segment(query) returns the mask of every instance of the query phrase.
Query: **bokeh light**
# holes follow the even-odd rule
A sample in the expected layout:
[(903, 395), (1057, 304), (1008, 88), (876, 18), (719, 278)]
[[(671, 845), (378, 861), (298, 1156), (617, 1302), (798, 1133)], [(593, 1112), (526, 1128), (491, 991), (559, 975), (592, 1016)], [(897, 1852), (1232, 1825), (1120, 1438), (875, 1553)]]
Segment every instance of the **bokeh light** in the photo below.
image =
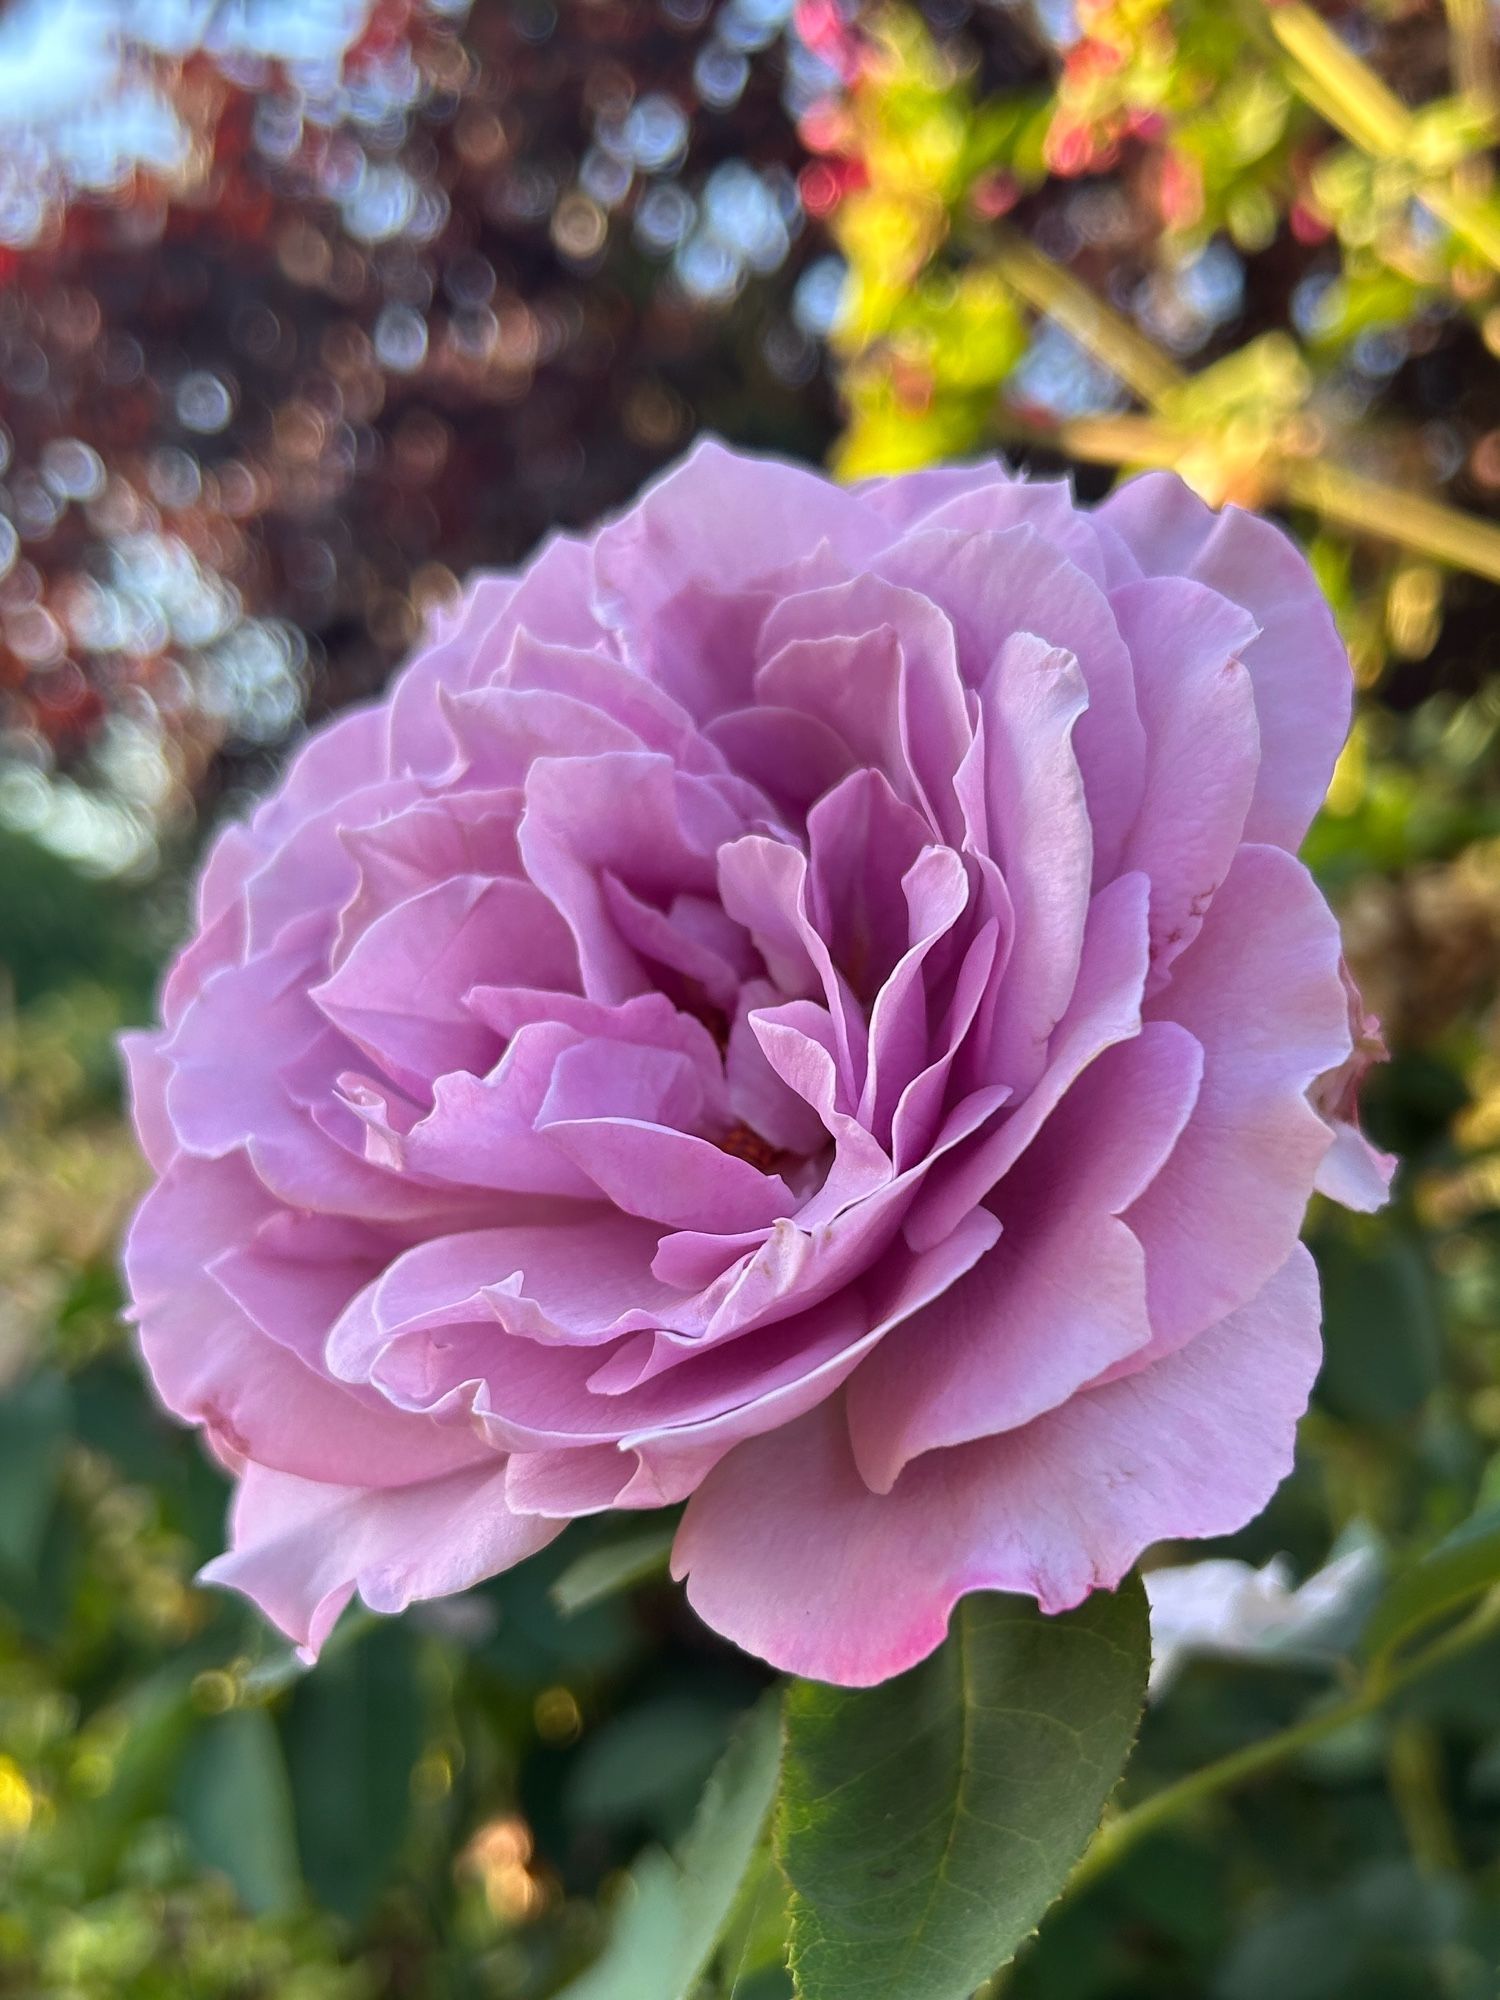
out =
[[(788, 113), (822, 69), (781, 4), (633, 5), (607, 0), (569, 10), (431, 0), (58, 0), (24, 0), (0, 22), (0, 373), (7, 423), (0, 475), (0, 752), (13, 775), (0, 790), (0, 815), (102, 870), (134, 869), (314, 713), (379, 686), (436, 601), (429, 578), (515, 560), (557, 520), (583, 520), (622, 500), (702, 423), (740, 423), (747, 389), (768, 442), (807, 422), (795, 400), (818, 363), (794, 288), (812, 253), (797, 192), (798, 143)], [(751, 358), (752, 378), (733, 385), (721, 359), (736, 349)]]

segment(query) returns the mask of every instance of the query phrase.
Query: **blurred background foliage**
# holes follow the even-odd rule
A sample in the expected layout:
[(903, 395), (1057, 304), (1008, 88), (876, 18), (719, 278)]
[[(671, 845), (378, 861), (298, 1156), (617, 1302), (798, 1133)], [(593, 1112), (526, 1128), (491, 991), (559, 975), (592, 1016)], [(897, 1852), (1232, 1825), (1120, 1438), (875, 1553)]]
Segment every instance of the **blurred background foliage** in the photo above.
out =
[[(1406, 1163), (1385, 1216), (1313, 1218), (1328, 1300), (1328, 1358), (1293, 1480), (1229, 1552), (1310, 1573), (1353, 1538), (1397, 1566), (1500, 1503), (1500, 675), (1493, 664), (1500, 560), (1500, 17), (1489, 0), (929, 0), (926, 6), (735, 0), (15, 0), (0, 9), (0, 1402), (0, 1993), (32, 2000), (544, 2000), (594, 1960), (624, 1899), (651, 1966), (649, 1846), (678, 1842), (731, 1727), (765, 1679), (686, 1613), (640, 1524), (583, 1526), (514, 1575), (396, 1623), (350, 1618), (311, 1677), (236, 1603), (193, 1589), (193, 1570), (221, 1544), (221, 1478), (149, 1401), (119, 1319), (114, 1243), (141, 1174), (119, 1117), (112, 1033), (147, 1014), (204, 830), (263, 786), (302, 725), (377, 687), (460, 577), (623, 500), (701, 426), (863, 475), (999, 447), (1094, 497), (1133, 467), (1175, 465), (1206, 497), (1279, 510), (1307, 549), (1343, 623), (1361, 691), (1359, 721), (1310, 847), (1394, 1056), (1370, 1090), (1369, 1123)], [(1137, 1847), (1066, 1900), (1002, 1984), (1045, 2000), (1493, 2000), (1500, 1961), (1500, 1650), (1491, 1642), (1280, 1770)], [(1148, 1714), (1126, 1801), (1325, 1704), (1347, 1676), (1336, 1645), (1321, 1661), (1190, 1664)], [(707, 1993), (780, 1997), (775, 1884), (758, 1881)], [(617, 1943), (616, 2000), (662, 2000)]]

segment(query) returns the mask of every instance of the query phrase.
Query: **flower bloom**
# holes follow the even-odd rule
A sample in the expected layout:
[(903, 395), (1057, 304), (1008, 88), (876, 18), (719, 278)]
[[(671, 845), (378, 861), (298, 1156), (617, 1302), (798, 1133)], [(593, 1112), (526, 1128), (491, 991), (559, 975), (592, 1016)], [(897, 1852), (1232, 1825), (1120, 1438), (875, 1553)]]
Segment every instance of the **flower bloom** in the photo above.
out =
[(1144, 1580), (1149, 1603), (1152, 1646), (1149, 1692), (1153, 1700), (1166, 1693), (1185, 1665), (1195, 1657), (1326, 1664), (1348, 1648), (1351, 1632), (1368, 1610), (1385, 1568), (1377, 1545), (1362, 1539), (1335, 1556), (1299, 1586), (1285, 1557), (1276, 1555), (1259, 1570), (1240, 1560), (1210, 1559), (1150, 1572)]
[(1349, 720), (1349, 665), (1305, 562), (1278, 529), (1233, 509), (1217, 516), (1170, 475), (1139, 478), (1095, 511), (989, 464), (838, 488), (808, 471), (706, 445), (591, 539), (553, 539), (518, 578), (482, 578), (384, 699), (317, 732), (252, 819), (223, 833), (203, 870), (196, 933), (165, 981), (161, 1032), (129, 1040), (137, 1125), (159, 1179), (135, 1220), (126, 1260), (146, 1361), (169, 1408), (202, 1428), (238, 1481), (230, 1549), (205, 1574), (246, 1592), (311, 1653), (355, 1590), (378, 1611), (463, 1588), (542, 1547), (574, 1516), (687, 1502), (673, 1562), (707, 1623), (781, 1667), (849, 1685), (877, 1681), (929, 1653), (967, 1590), (1025, 1591), (1054, 1611), (1118, 1581), (1149, 1542), (1234, 1530), (1284, 1476), (1319, 1354), (1317, 1281), (1297, 1233), (1313, 1187), (1373, 1207), (1390, 1173), (1351, 1124), (1357, 1079), (1379, 1044), (1344, 974), (1336, 922), (1294, 851), (1322, 797)]

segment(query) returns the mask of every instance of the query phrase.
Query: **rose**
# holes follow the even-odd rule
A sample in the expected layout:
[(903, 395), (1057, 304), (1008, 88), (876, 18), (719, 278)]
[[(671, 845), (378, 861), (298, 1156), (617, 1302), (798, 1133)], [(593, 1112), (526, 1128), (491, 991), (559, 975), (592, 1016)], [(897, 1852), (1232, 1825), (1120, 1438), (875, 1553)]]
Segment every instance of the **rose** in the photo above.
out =
[(783, 1668), (856, 1685), (899, 1671), (935, 1647), (962, 1592), (1009, 1589), (1057, 1610), (1117, 1581), (1151, 1541), (1231, 1531), (1261, 1507), (1283, 1474), (1319, 1355), (1317, 1282), (1296, 1234), (1313, 1186), (1374, 1206), (1390, 1171), (1351, 1127), (1356, 1078), (1378, 1045), (1343, 971), (1335, 920), (1295, 854), (1347, 730), (1350, 671), (1304, 560), (1276, 528), (1150, 475), (1086, 513), (1062, 485), (1019, 482), (994, 466), (914, 474), (845, 492), (804, 470), (706, 445), (592, 540), (554, 539), (517, 579), (483, 578), (382, 701), (317, 732), (249, 823), (226, 830), (203, 869), (197, 931), (164, 985), (162, 1032), (129, 1042), (138, 1126), (159, 1178), (134, 1224), (126, 1260), (147, 1363), (169, 1408), (200, 1426), (238, 1479), (231, 1552), (208, 1567), (314, 1651), (355, 1589), (379, 1611), (466, 1586), (543, 1546), (572, 1516), (688, 1501), (674, 1560), (706, 1621)]

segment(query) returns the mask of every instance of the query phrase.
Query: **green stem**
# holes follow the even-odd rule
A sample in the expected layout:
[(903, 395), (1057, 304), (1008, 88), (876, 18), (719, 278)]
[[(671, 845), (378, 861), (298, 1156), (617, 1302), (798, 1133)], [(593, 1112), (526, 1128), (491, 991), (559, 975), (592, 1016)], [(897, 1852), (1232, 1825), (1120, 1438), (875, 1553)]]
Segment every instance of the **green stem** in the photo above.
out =
[(1398, 1719), (1391, 1730), (1386, 1759), (1388, 1789), (1416, 1868), (1425, 1875), (1437, 1877), (1460, 1871), (1463, 1862), (1443, 1792), (1441, 1748), (1433, 1730), (1413, 1715)]
[(1357, 1692), (1168, 1786), (1104, 1826), (1084, 1854), (1069, 1883), (1069, 1894), (1103, 1875), (1140, 1842), (1170, 1822), (1249, 1779), (1278, 1766), (1305, 1749), (1379, 1709), (1396, 1694), (1500, 1630), (1500, 1591), (1495, 1591), (1470, 1616), (1434, 1642), (1394, 1666), (1373, 1669)]

